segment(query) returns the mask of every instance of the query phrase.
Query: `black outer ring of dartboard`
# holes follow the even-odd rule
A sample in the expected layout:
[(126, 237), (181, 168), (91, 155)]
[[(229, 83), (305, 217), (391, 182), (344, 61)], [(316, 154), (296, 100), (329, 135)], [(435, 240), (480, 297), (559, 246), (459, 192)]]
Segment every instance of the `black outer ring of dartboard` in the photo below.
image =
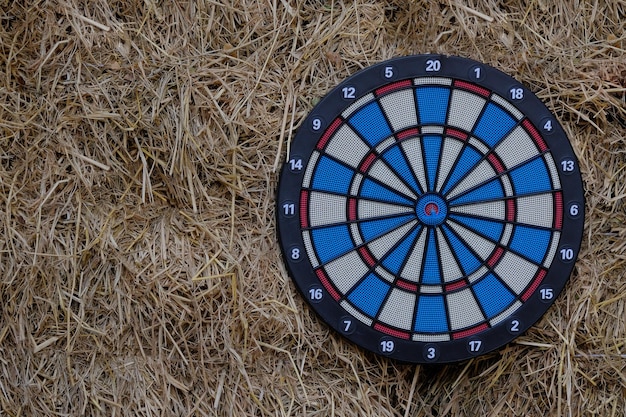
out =
[[(291, 156), (302, 158), (302, 169), (298, 172), (291, 172), (288, 157), (282, 168), (279, 181), (276, 206), (276, 218), (279, 242), (288, 272), (302, 296), (319, 316), (332, 328), (354, 343), (370, 351), (405, 362), (420, 363), (444, 363), (462, 361), (500, 348), (522, 334), (539, 320), (559, 295), (570, 276), (580, 248), (584, 224), (585, 210), (582, 180), (577, 159), (562, 127), (545, 105), (527, 87), (508, 75), (488, 65), (462, 57), (429, 54), (395, 58), (363, 69), (336, 86), (314, 108), (300, 126), (291, 146)], [(401, 339), (380, 332), (356, 319), (352, 320), (353, 326), (345, 333), (342, 320), (350, 315), (326, 291), (319, 281), (307, 257), (300, 228), (300, 211), (298, 205), (303, 176), (310, 156), (330, 121), (334, 119), (355, 100), (348, 101), (342, 97), (342, 88), (356, 87), (356, 99), (382, 86), (401, 80), (430, 76), (447, 77), (477, 84), (505, 98), (527, 117), (542, 135), (556, 164), (563, 196), (563, 218), (560, 241), (552, 263), (541, 285), (517, 311), (496, 326), (470, 337), (442, 342), (423, 342)], [(282, 204), (292, 201), (295, 205), (294, 216), (286, 217), (282, 211)], [(508, 99), (511, 88), (523, 88), (523, 100)], [(565, 174), (561, 168), (561, 162), (566, 159), (574, 161), (574, 170)], [(428, 60), (440, 62), (440, 70), (428, 73), (425, 69)], [(314, 118), (320, 118), (325, 124), (317, 133), (309, 129)], [(573, 259), (565, 261), (559, 257), (560, 249), (573, 249)], [(295, 262), (287, 255), (294, 247), (303, 255)], [(549, 301), (542, 300), (540, 292), (548, 288), (553, 295)], [(323, 295), (321, 300), (309, 299), (310, 290)], [(552, 130), (548, 133), (541, 129), (547, 120), (551, 120)], [(578, 204), (577, 215), (569, 215), (570, 204)], [(381, 351), (381, 345), (393, 341), (391, 351)], [(393, 77), (385, 78), (386, 68), (392, 68)], [(480, 68), (480, 78), (472, 77), (476, 68)], [(479, 349), (471, 349), (477, 346), (476, 340), (480, 340)]]

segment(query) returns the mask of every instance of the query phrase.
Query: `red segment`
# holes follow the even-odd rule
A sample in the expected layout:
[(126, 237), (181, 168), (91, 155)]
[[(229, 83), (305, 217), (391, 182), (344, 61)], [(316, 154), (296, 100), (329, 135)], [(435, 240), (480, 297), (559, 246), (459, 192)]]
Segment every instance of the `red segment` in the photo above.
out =
[(376, 96), (380, 96), (391, 92), (397, 90), (409, 87), (411, 87), (411, 80), (405, 80), (401, 81), (386, 85), (376, 90), (375, 89)]
[(376, 158), (377, 157), (375, 153), (372, 152), (368, 154), (368, 155), (364, 160), (359, 167), (359, 171), (363, 173), (365, 173), (369, 168), (373, 162)]
[(555, 200), (555, 222), (554, 226), (557, 230), (562, 228), (563, 214), (563, 203), (562, 194), (559, 190), (559, 192), (556, 192), (554, 196)]
[(301, 192), (300, 201), (300, 205), (299, 209), (300, 211), (300, 215), (301, 227), (303, 228), (307, 228), (308, 226), (308, 204), (309, 192), (304, 190), (302, 191)]
[(407, 340), (409, 339), (410, 335), (408, 332), (406, 332), (394, 329), (391, 328), (379, 323), (374, 324), (374, 329), (376, 330), (395, 337)]
[(476, 326), (472, 328), (452, 333), (452, 337), (454, 340), (459, 339), (467, 337), (481, 332), (488, 329), (489, 328), (487, 324), (483, 322), (483, 324)]
[(545, 142), (537, 130), (528, 119), (524, 119), (522, 123), (523, 127), (527, 130), (536, 143), (541, 152), (545, 152), (548, 148)]
[(468, 139), (468, 134), (458, 130), (450, 128), (449, 128), (445, 130), (445, 134), (449, 136), (454, 137), (460, 139), (464, 141)]
[(410, 128), (405, 130), (404, 130), (396, 134), (397, 139), (400, 140), (406, 139), (406, 138), (415, 136), (419, 135), (419, 129), (417, 128)]
[(353, 221), (357, 220), (357, 200), (353, 198), (350, 198), (348, 204), (348, 219), (349, 221)]
[(465, 280), (462, 279), (455, 282), (445, 285), (444, 290), (446, 292), (454, 291), (463, 288), (467, 286), (467, 284)]
[(454, 82), (454, 86), (460, 88), (467, 90), (480, 95), (484, 97), (489, 97), (490, 93), (490, 91), (475, 84), (463, 81), (457, 80)]
[(495, 267), (494, 266), (499, 260), (502, 256), (504, 252), (504, 250), (502, 247), (498, 247), (491, 257), (487, 262), (488, 266), (491, 268)]
[(413, 292), (417, 291), (417, 285), (413, 283), (399, 279), (399, 280), (396, 281), (396, 286), (405, 290)]
[(315, 271), (318, 278), (324, 287), (334, 300), (337, 301), (341, 298), (340, 294), (337, 292), (331, 283), (329, 279), (323, 270), (320, 268)]
[(366, 247), (362, 246), (358, 250), (361, 255), (367, 264), (370, 268), (374, 266), (376, 262), (373, 256)]
[(494, 168), (496, 169), (497, 173), (501, 173), (505, 171), (503, 164), (495, 154), (491, 153), (490, 155), (489, 153), (488, 159)]
[(539, 286), (544, 278), (546, 276), (547, 272), (545, 269), (541, 269), (537, 274), (531, 284), (523, 294), (521, 297), (522, 301), (525, 302), (534, 294), (536, 290)]
[(320, 150), (324, 148), (330, 138), (342, 123), (344, 121), (339, 117), (335, 119), (324, 133), (318, 143), (316, 147)]
[(506, 220), (510, 222), (514, 221), (515, 217), (515, 204), (513, 199), (510, 199), (506, 200)]

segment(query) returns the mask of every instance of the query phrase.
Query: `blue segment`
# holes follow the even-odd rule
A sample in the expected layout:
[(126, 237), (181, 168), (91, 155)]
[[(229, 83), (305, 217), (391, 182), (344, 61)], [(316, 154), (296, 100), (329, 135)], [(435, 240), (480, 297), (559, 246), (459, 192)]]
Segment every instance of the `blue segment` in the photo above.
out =
[(350, 169), (339, 163), (325, 156), (322, 156), (316, 168), (312, 181), (312, 188), (317, 190), (344, 194), (348, 193), (354, 172)]
[(354, 249), (354, 245), (350, 236), (348, 226), (344, 225), (315, 229), (311, 231), (313, 243), (320, 259), (321, 263), (326, 263), (342, 255), (352, 249)]
[(398, 217), (375, 220), (365, 221), (360, 222), (360, 226), (361, 232), (365, 241), (368, 242), (375, 238), (391, 231), (404, 224), (415, 217), (411, 215), (405, 215)]
[(374, 200), (395, 203), (404, 205), (413, 206), (412, 201), (388, 189), (369, 179), (364, 179), (362, 187), (360, 193), (360, 197)]
[(499, 179), (495, 179), (477, 188), (470, 192), (452, 200), (450, 206), (490, 200), (499, 199), (504, 197), (504, 192), (501, 183)]
[(504, 310), (515, 300), (515, 296), (492, 274), (490, 273), (472, 287), (476, 296), (489, 320)]
[(435, 234), (433, 230), (430, 230), (426, 247), (426, 257), (422, 273), (422, 283), (427, 284), (441, 284), (442, 281), (438, 259), (439, 260), (437, 246), (435, 240)]
[(418, 87), (416, 91), (418, 110), (421, 125), (425, 125), (432, 124), (441, 125), (445, 124), (447, 110), (449, 97), (449, 89), (444, 87)]
[(453, 219), (482, 235), (487, 237), (493, 241), (499, 241), (503, 231), (504, 227), (502, 223), (494, 221), (475, 218), (458, 215), (450, 215)]
[(384, 117), (380, 108), (376, 102), (372, 102), (354, 114), (349, 120), (350, 123), (363, 138), (367, 142), (373, 147), (374, 147), (384, 139), (392, 135), (392, 133), (385, 118)]
[(444, 226), (443, 229), (455, 255), (462, 267), (464, 274), (468, 275), (472, 273), (480, 267), (481, 263), (463, 242), (452, 233), (448, 227)]
[(448, 328), (444, 303), (444, 297), (440, 295), (421, 295), (418, 302), (414, 328), (414, 332), (433, 333), (447, 332)]
[(517, 195), (547, 191), (551, 191), (551, 180), (545, 164), (542, 158), (537, 158), (511, 171), (510, 176), (515, 190), (515, 194)]
[(383, 260), (382, 265), (393, 274), (398, 275), (403, 264), (409, 252), (412, 248), (418, 233), (421, 228), (422, 227), (418, 227), (411, 233)]
[(375, 275), (370, 273), (348, 296), (347, 299), (357, 307), (369, 316), (374, 317), (380, 308), (390, 288), (388, 284)]
[(481, 139), (491, 147), (498, 143), (517, 123), (512, 117), (498, 106), (489, 102), (474, 131), (475, 135)]
[(552, 233), (550, 231), (521, 226), (516, 226), (510, 245), (510, 249), (530, 259), (539, 264), (543, 261), (545, 255), (549, 245)]
[(437, 169), (439, 165), (439, 158), (441, 150), (442, 140), (440, 136), (424, 136), (423, 139), (425, 161), (427, 170), (429, 191), (434, 191), (434, 188), (436, 179)]
[(400, 150), (398, 146), (393, 146), (387, 151), (383, 154), (383, 158), (397, 174), (409, 184), (414, 192), (419, 195), (420, 193), (420, 189), (414, 178), (412, 171), (409, 167), (404, 156)]
[(463, 178), (464, 178), (469, 171), (482, 159), (481, 154), (469, 146), (464, 149), (453, 170), (449, 177), (444, 189), (443, 190), (444, 195)]

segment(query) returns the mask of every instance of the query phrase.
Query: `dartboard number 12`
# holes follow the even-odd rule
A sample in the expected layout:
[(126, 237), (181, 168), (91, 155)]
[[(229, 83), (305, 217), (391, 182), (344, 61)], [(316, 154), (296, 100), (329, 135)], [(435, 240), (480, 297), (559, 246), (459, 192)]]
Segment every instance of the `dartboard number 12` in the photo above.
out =
[(298, 130), (280, 176), (277, 197), (277, 221), (280, 245), (290, 277), (310, 305), (330, 327), (365, 349), (403, 361), (421, 363), (443, 363), (468, 359), (501, 347), (533, 325), (554, 302), (570, 276), (580, 247), (584, 220), (584, 197), (578, 161), (561, 125), (541, 101), (521, 83), (490, 66), (464, 58), (433, 55), (419, 55), (390, 60), (360, 71), (329, 92), (312, 110)]

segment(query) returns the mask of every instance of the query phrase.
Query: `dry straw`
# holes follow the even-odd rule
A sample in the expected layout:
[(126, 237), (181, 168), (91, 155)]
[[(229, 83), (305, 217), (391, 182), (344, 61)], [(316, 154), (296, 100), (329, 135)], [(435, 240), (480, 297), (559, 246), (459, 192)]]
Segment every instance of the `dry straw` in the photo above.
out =
[[(0, 414), (8, 416), (370, 416), (622, 416), (626, 415), (626, 115), (626, 2), (622, 0), (568, 1), (397, 1), (240, 0), (158, 1), (0, 0)], [(326, 91), (361, 67), (395, 56), (430, 52), (456, 54), (484, 61), (518, 78), (544, 100), (565, 126), (581, 164), (588, 202), (583, 247), (573, 277), (558, 301), (531, 331), (500, 351), (460, 364), (433, 368), (395, 363), (364, 352), (329, 331), (305, 306), (285, 273), (276, 243), (274, 201), (277, 173), (298, 123)]]

